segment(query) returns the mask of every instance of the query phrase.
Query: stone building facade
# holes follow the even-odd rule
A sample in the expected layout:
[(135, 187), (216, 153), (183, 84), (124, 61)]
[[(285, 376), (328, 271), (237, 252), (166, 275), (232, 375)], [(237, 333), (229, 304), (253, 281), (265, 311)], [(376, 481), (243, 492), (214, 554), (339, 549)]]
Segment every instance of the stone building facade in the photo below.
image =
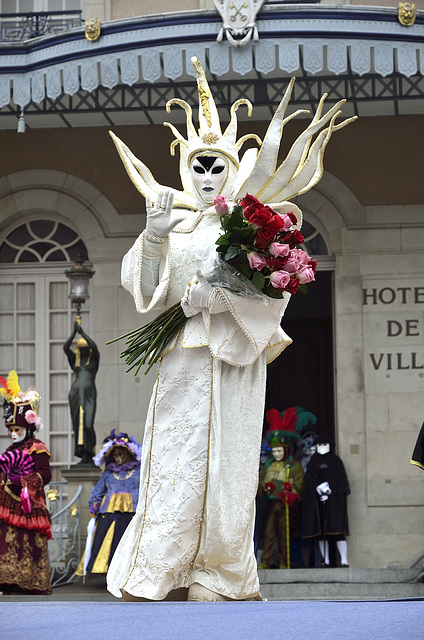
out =
[[(96, 428), (99, 443), (114, 427), (141, 438), (154, 374), (129, 376), (119, 358), (120, 342), (107, 346), (105, 342), (149, 320), (136, 314), (131, 296), (120, 287), (120, 260), (145, 225), (144, 203), (126, 175), (107, 132), (112, 128), (149, 167), (159, 182), (179, 186), (177, 161), (169, 156), (169, 132), (161, 126), (167, 100), (194, 84), (186, 63), (190, 55), (199, 55), (217, 86), (239, 88), (255, 105), (253, 119), (240, 121), (240, 132), (263, 134), (272, 111), (264, 100), (263, 90), (273, 104), (290, 75), (298, 76), (294, 107), (308, 106), (313, 109), (322, 91), (329, 91), (328, 101), (348, 97), (343, 115), (359, 114), (358, 122), (334, 134), (325, 152), (325, 172), (317, 187), (296, 199), (313, 234), (320, 237), (318, 288), (307, 312), (305, 343), (322, 321), (330, 337), (324, 346), (317, 332), (317, 399), (312, 401), (302, 364), (303, 350), (286, 361), (294, 368), (293, 358), (300, 361), (296, 398), (282, 395), (281, 401), (305, 406), (318, 412), (318, 425), (333, 432), (351, 484), (349, 558), (352, 567), (408, 566), (424, 552), (424, 473), (408, 463), (424, 414), (424, 234), (423, 137), (424, 2), (416, 3), (416, 22), (408, 28), (397, 20), (397, 6), (385, 2), (287, 5), (268, 1), (258, 18), (259, 40), (241, 52), (215, 40), (221, 22), (211, 0), (174, 0), (170, 14), (168, 2), (87, 0), (82, 7), (84, 19), (101, 18), (102, 36), (93, 43), (85, 39), (83, 25), (60, 35), (45, 35), (29, 43), (0, 43), (0, 145), (0, 331), (1, 375), (15, 367), (28, 384), (35, 382), (42, 395), (46, 439), (51, 448), (56, 475), (73, 461), (71, 429), (66, 402), (70, 376), (61, 348), (73, 322), (64, 270), (70, 265), (68, 253), (63, 260), (46, 260), (43, 247), (50, 242), (52, 251), (81, 239), (95, 270), (82, 320), (101, 351)], [(292, 372), (285, 371), (286, 351), (281, 357), (271, 401), (274, 405)], [(284, 133), (286, 149), (305, 126), (305, 119), (294, 120)], [(305, 303), (293, 300), (289, 325), (299, 325)], [(22, 110), (27, 125), (24, 136), (16, 133), (18, 118)], [(33, 258), (21, 260), (15, 246), (33, 251)], [(117, 87), (126, 93), (126, 103), (118, 102)], [(157, 91), (142, 108), (149, 90)], [(37, 239), (40, 253), (31, 248)], [(329, 372), (324, 381), (324, 361)], [(176, 127), (183, 122), (173, 115)]]

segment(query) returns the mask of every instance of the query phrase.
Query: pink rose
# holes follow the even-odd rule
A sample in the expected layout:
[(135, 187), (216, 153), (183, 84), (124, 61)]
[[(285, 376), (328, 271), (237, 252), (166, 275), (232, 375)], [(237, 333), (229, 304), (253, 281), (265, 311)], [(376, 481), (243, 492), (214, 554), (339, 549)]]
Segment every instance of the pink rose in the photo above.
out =
[(315, 277), (313, 269), (311, 266), (303, 266), (301, 268), (297, 274), (297, 277), (300, 281), (300, 283), (305, 284), (307, 283), (315, 280)]
[[(284, 223), (284, 231), (290, 231), (291, 227), (297, 222), (296, 218), (292, 214), (287, 214), (280, 216), (282, 219)], [(295, 219), (294, 223), (292, 217), (291, 217), (292, 215)]]
[(287, 286), (290, 280), (290, 275), (286, 271), (280, 270), (281, 271), (276, 271), (272, 273), (270, 277), (270, 281), (273, 287), (282, 290)]
[(297, 273), (303, 265), (300, 263), (296, 255), (292, 255), (292, 253), (290, 253), (290, 254), (287, 261), (285, 265), (285, 269), (288, 273), (292, 275), (297, 274)]
[(305, 266), (310, 265), (311, 260), (309, 256), (304, 250), (300, 249), (292, 249), (290, 255), (296, 257), (296, 258), (300, 265), (301, 265)]
[(33, 410), (29, 410), (25, 412), (25, 420), (30, 424), (36, 423), (35, 422), (37, 417), (35, 412)]
[(264, 257), (260, 254), (258, 252), (252, 251), (247, 254), (250, 269), (261, 271), (266, 265), (266, 261)]
[(275, 242), (273, 242), (269, 247), (269, 251), (272, 256), (277, 257), (283, 257), (288, 256), (290, 252), (290, 249), (289, 245)]
[(228, 203), (228, 198), (225, 196), (219, 195), (214, 197), (214, 206), (217, 214), (221, 216), (226, 214), (228, 212), (229, 208)]

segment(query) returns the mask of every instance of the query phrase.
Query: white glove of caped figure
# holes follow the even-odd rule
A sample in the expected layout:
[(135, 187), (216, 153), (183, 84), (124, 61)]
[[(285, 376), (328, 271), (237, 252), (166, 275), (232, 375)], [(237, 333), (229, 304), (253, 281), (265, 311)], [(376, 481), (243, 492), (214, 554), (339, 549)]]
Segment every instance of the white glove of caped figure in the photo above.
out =
[(324, 502), (324, 501), (328, 500), (329, 494), (330, 496), (332, 492), (328, 482), (324, 482), (322, 483), (316, 487), (316, 490), (320, 498), (320, 501)]

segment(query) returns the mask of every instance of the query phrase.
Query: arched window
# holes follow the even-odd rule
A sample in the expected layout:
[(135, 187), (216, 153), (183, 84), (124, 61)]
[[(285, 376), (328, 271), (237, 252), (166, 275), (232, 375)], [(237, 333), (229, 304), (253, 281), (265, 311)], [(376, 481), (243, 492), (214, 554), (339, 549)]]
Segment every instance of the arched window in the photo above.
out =
[(72, 262), (77, 254), (81, 253), (87, 257), (87, 251), (83, 242), (76, 232), (61, 222), (45, 219), (38, 219), (29, 221), (12, 230), (0, 246), (0, 264), (35, 263)]
[[(68, 393), (71, 383), (72, 373), (63, 351), (63, 343), (70, 334), (76, 316), (69, 300), (69, 283), (64, 272), (78, 255), (88, 259), (86, 246), (76, 231), (62, 222), (41, 216), (7, 229), (6, 234), (0, 245), (0, 375), (7, 376), (9, 369), (18, 371), (21, 388), (25, 389), (34, 384), (42, 397), (41, 414), (45, 428), (39, 435), (50, 449), (53, 480), (62, 480), (60, 470), (69, 467), (74, 461), (73, 435), (68, 402)], [(89, 300), (82, 309), (83, 325), (89, 330)], [(5, 428), (0, 434), (0, 452), (9, 444)]]
[(301, 230), (304, 237), (304, 241), (303, 245), (308, 254), (314, 257), (319, 256), (327, 256), (331, 255), (326, 242), (323, 236), (317, 228), (311, 223), (304, 219)]

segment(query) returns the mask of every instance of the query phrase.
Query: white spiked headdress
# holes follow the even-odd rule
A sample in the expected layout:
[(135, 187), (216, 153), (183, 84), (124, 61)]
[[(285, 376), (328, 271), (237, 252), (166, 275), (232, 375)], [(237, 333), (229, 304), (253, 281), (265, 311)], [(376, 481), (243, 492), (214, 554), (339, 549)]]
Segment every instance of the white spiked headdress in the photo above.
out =
[[(147, 166), (133, 155), (129, 148), (114, 134), (110, 132), (122, 160), (131, 179), (140, 192), (155, 202), (158, 193), (166, 187), (174, 196), (174, 206), (196, 210), (197, 206), (189, 169), (192, 159), (198, 155), (217, 156), (221, 155), (229, 159), (238, 172), (231, 197), (240, 198), (249, 193), (265, 203), (276, 204), (284, 202), (311, 189), (322, 178), (324, 150), (333, 132), (342, 128), (354, 120), (356, 116), (336, 124), (336, 119), (341, 113), (340, 109), (346, 100), (338, 101), (322, 116), (326, 94), (321, 99), (313, 119), (294, 143), (284, 161), (278, 166), (278, 158), (284, 125), (301, 113), (308, 113), (301, 109), (285, 117), (295, 80), (292, 78), (262, 142), (255, 134), (248, 134), (237, 140), (237, 110), (240, 105), (247, 105), (249, 117), (252, 112), (252, 105), (247, 99), (241, 99), (232, 104), (230, 123), (222, 133), (218, 110), (199, 60), (194, 56), (191, 60), (196, 74), (199, 100), (199, 130), (194, 127), (191, 107), (183, 100), (176, 98), (169, 100), (166, 106), (168, 114), (172, 105), (177, 104), (185, 110), (187, 123), (187, 138), (183, 137), (174, 125), (164, 122), (173, 132), (175, 139), (171, 144), (171, 155), (175, 154), (176, 145), (180, 147), (180, 173), (184, 191), (162, 186), (156, 181)], [(238, 152), (243, 143), (250, 138), (256, 139), (260, 151), (255, 148), (248, 149), (240, 161)]]
[(176, 137), (171, 146), (171, 154), (174, 155), (176, 145), (181, 145), (181, 152), (185, 159), (187, 165), (189, 166), (193, 157), (200, 154), (210, 155), (221, 154), (227, 156), (239, 169), (239, 160), (238, 151), (242, 143), (249, 137), (258, 137), (253, 135), (245, 136), (236, 142), (237, 130), (237, 121), (236, 112), (240, 105), (247, 105), (249, 118), (252, 113), (252, 106), (249, 100), (241, 99), (233, 104), (231, 110), (231, 120), (224, 133), (222, 133), (218, 110), (200, 62), (196, 57), (192, 57), (191, 62), (196, 73), (199, 101), (199, 128), (197, 132), (194, 126), (192, 118), (192, 109), (185, 101), (175, 98), (167, 102), (166, 109), (169, 114), (172, 104), (180, 105), (186, 112), (187, 124), (187, 139), (183, 138), (180, 133), (172, 124), (165, 122), (164, 125), (170, 127)]

